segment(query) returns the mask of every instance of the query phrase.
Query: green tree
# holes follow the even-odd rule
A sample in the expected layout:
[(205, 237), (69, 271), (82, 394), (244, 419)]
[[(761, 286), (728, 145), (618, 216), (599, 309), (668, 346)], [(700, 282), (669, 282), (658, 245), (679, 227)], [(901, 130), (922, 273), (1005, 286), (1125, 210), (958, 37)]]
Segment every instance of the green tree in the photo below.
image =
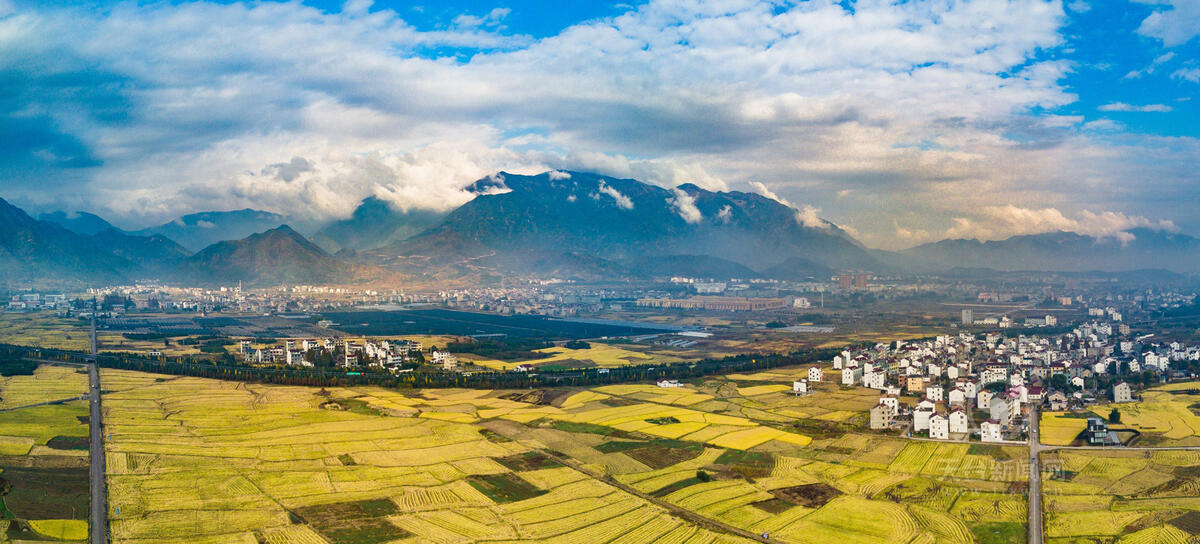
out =
[(1114, 407), (1111, 411), (1109, 415), (1108, 419), (1110, 423), (1121, 423), (1121, 415), (1118, 409)]

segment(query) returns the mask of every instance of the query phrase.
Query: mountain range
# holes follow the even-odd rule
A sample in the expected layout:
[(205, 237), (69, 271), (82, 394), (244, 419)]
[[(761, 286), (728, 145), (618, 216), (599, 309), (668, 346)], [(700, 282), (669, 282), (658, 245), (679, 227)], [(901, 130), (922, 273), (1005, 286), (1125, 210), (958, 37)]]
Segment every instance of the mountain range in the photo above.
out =
[[(392, 275), (382, 270), (338, 260), (287, 226), (283, 225), (239, 240), (218, 242), (194, 253), (161, 234), (142, 235), (125, 232), (112, 227), (90, 235), (72, 231), (57, 222), (34, 219), (22, 210), (0, 199), (0, 286), (11, 288), (104, 285), (150, 279), (189, 285), (213, 285), (243, 282), (248, 286), (270, 286), (288, 284), (327, 284), (385, 279)], [(62, 219), (65, 215), (53, 214), (51, 219)], [(235, 228), (244, 228), (243, 224), (235, 223)]]
[(793, 208), (753, 193), (708, 191), (687, 183), (671, 190), (637, 181), (577, 172), (549, 172), (534, 176), (500, 173), (469, 186), (477, 196), (422, 233), (393, 245), (364, 253), (367, 260), (399, 268), (435, 274), (491, 271), (503, 275), (556, 275), (591, 279), (680, 275), (752, 275), (798, 257), (808, 260), (810, 273), (823, 274), (842, 268), (877, 268), (883, 265), (846, 232), (831, 223), (802, 224)]
[(96, 215), (84, 212), (41, 214), (38, 220), (0, 199), (0, 283), (15, 285), (50, 283), (94, 284), (152, 278), (191, 285), (241, 282), (254, 286), (407, 280), (487, 284), (508, 277), (557, 277), (583, 280), (650, 279), (674, 276), (800, 280), (826, 277), (840, 270), (860, 270), (887, 273), (943, 273), (954, 270), (1043, 271), (1126, 271), (1156, 268), (1181, 273), (1200, 272), (1200, 240), (1187, 235), (1149, 229), (1133, 229), (1119, 237), (1095, 237), (1066, 232), (1017, 236), (1001, 241), (945, 240), (895, 252), (867, 249), (842, 228), (755, 193), (707, 190), (690, 183), (671, 188), (583, 172), (553, 172), (530, 176), (501, 172), (467, 186), (476, 197), (448, 213), (400, 208), (376, 196), (363, 200), (351, 216), (316, 227), (310, 240), (287, 225), (284, 215), (255, 210), (197, 213), (151, 228), (126, 233)]
[(187, 215), (161, 225), (130, 233), (141, 236), (162, 235), (173, 240), (189, 250), (195, 252), (218, 242), (236, 240), (277, 227), (287, 222), (287, 218), (275, 213), (250, 209), (232, 211), (204, 212)]
[(1130, 236), (1123, 239), (1114, 236), (1094, 237), (1063, 231), (1011, 237), (1001, 241), (945, 240), (882, 256), (882, 260), (907, 270), (931, 272), (957, 267), (970, 268), (988, 268), (1007, 271), (1023, 270), (1064, 271), (1094, 270), (1107, 272), (1157, 268), (1180, 272), (1200, 272), (1200, 240), (1183, 234), (1136, 227), (1126, 232)]

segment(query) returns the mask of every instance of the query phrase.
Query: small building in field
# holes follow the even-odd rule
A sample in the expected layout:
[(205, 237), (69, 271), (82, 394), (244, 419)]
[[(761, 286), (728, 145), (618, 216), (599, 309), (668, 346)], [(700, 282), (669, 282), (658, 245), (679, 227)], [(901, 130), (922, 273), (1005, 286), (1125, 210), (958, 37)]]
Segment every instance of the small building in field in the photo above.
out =
[(813, 367), (808, 368), (808, 378), (807, 378), (809, 382), (821, 382), (823, 377), (823, 370), (819, 367)]
[(881, 430), (889, 428), (893, 425), (895, 415), (891, 407), (881, 403), (871, 409), (870, 414), (870, 429), (875, 430)]
[(1002, 428), (1002, 424), (995, 420), (987, 420), (981, 424), (981, 442), (1003, 442)]
[(1132, 390), (1129, 384), (1125, 382), (1121, 382), (1113, 386), (1113, 403), (1127, 403), (1133, 401), (1132, 394)]

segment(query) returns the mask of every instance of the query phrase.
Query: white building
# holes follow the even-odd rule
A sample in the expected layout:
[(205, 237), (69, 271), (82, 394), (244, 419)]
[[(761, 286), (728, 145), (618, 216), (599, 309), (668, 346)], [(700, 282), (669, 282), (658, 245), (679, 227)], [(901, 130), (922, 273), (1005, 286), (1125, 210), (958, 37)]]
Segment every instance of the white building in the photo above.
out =
[(678, 380), (672, 380), (662, 379), (657, 382), (657, 386), (661, 388), (678, 388), (683, 386)]
[(852, 364), (842, 369), (842, 385), (851, 386), (857, 384), (862, 375), (862, 371), (861, 368), (854, 364)]
[(981, 423), (981, 442), (1002, 442), (1003, 440), (1001, 423), (993, 420), (989, 420)]
[(1128, 383), (1124, 382), (1121, 382), (1113, 386), (1113, 399), (1114, 403), (1125, 403), (1132, 402), (1132, 390)]
[(990, 367), (983, 370), (980, 376), (982, 384), (987, 385), (985, 384), (996, 382), (1004, 382), (1008, 380), (1008, 376), (1007, 369), (1000, 367)]
[(895, 396), (889, 395), (885, 395), (880, 398), (879, 404), (881, 404), (889, 407), (893, 415), (899, 414), (899, 399)]
[(434, 351), (432, 354), (432, 362), (437, 365), (441, 365), (446, 370), (455, 370), (457, 367), (457, 357), (451, 353), (443, 351)]
[(881, 390), (886, 389), (887, 385), (886, 384), (887, 374), (884, 372), (876, 372), (863, 376), (863, 383), (864, 387)]
[(808, 391), (808, 381), (804, 380), (793, 381), (793, 392), (796, 394), (806, 394)]
[(965, 410), (959, 408), (951, 411), (948, 417), (949, 431), (950, 433), (961, 434), (965, 434), (969, 432), (970, 425), (968, 417)]
[(936, 412), (935, 414), (931, 415), (928, 422), (929, 428), (929, 437), (933, 439), (945, 440), (949, 438), (949, 421), (946, 416)]
[(821, 382), (823, 377), (823, 370), (819, 367), (813, 367), (808, 368), (808, 376), (807, 380), (810, 382)]
[(944, 402), (944, 392), (943, 387), (939, 384), (932, 384), (925, 387), (925, 396), (930, 400), (934, 402)]

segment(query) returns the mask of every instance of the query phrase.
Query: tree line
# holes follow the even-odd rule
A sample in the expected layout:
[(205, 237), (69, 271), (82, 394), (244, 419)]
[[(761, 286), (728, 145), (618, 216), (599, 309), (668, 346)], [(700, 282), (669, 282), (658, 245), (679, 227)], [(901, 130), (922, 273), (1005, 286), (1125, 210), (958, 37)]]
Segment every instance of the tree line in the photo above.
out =
[[(128, 353), (101, 354), (94, 359), (100, 367), (164, 374), (271, 384), (330, 387), (371, 385), (392, 388), (453, 388), (516, 389), (571, 386), (592, 386), (661, 380), (686, 380), (715, 374), (759, 371), (784, 366), (816, 363), (830, 359), (840, 351), (835, 349), (816, 349), (783, 354), (754, 355), (750, 354), (704, 359), (692, 363), (662, 364), (643, 364), (607, 369), (594, 368), (525, 372), (484, 371), (466, 374), (447, 371), (434, 367), (423, 367), (399, 374), (369, 371), (357, 372), (285, 367), (259, 367), (242, 364), (217, 364), (179, 358), (164, 358), (152, 359)], [(89, 357), (86, 353), (63, 350), (33, 348), (0, 344), (0, 359), (43, 359), (85, 363)]]

